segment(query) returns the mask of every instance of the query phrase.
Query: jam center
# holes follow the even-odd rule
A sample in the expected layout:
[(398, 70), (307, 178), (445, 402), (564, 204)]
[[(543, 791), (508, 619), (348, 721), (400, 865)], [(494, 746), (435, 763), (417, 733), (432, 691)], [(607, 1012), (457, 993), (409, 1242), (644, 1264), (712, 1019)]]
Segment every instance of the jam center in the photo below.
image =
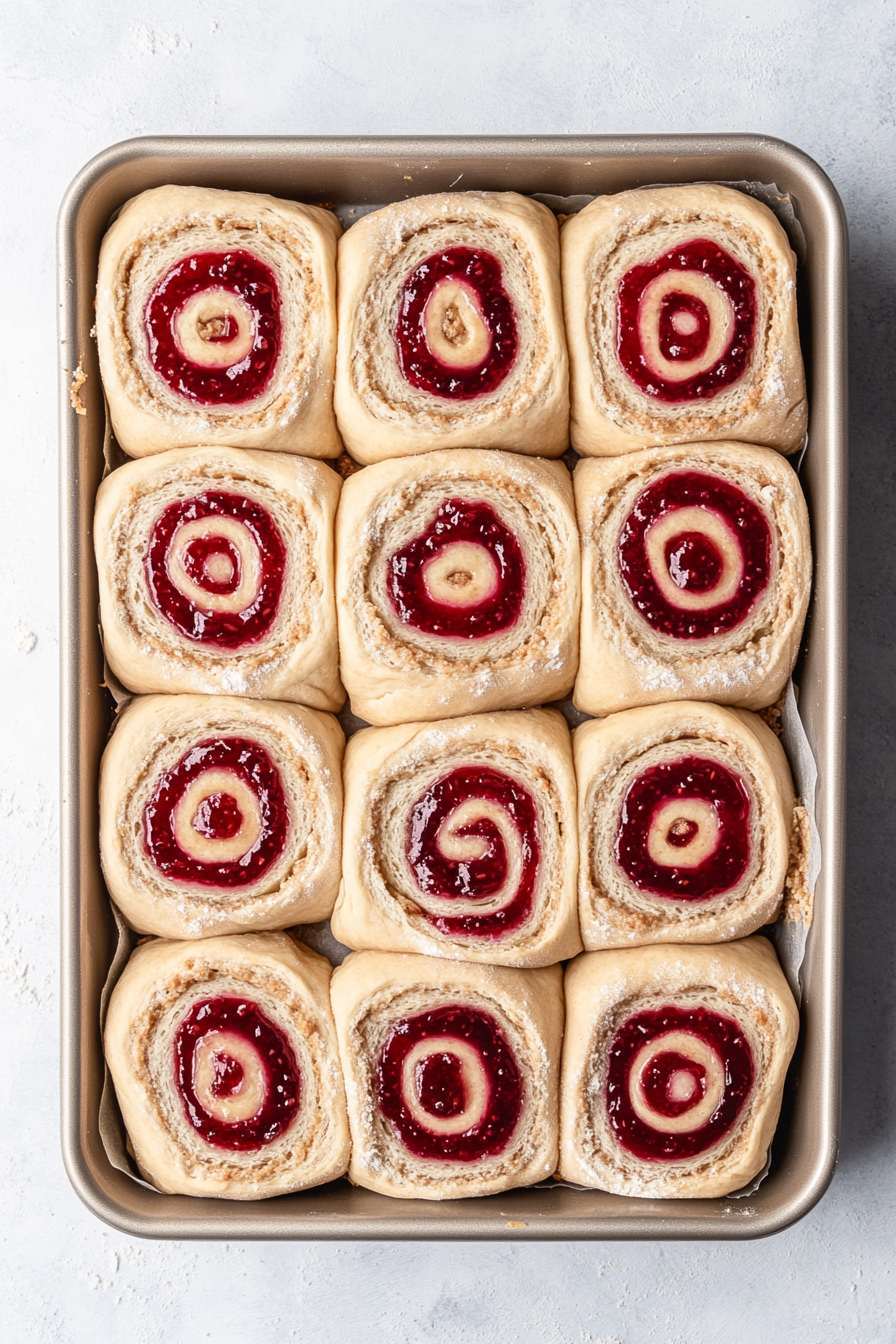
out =
[(452, 498), (442, 503), (428, 527), (387, 560), (387, 590), (393, 609), (402, 622), (425, 634), (458, 639), (475, 639), (496, 635), (516, 624), (525, 597), (526, 565), (517, 539), (488, 503)]
[(198, 253), (181, 259), (164, 275), (151, 292), (143, 315), (148, 355), (155, 372), (172, 391), (194, 403), (207, 406), (233, 406), (257, 398), (268, 388), (279, 356), (281, 340), (281, 314), (279, 289), (274, 271), (253, 254), (240, 248), (227, 251)]
[(289, 812), (280, 772), (261, 744), (238, 736), (198, 741), (158, 780), (144, 811), (144, 851), (156, 868), (168, 880), (221, 888), (245, 887), (261, 879), (284, 852), (290, 829)]
[(724, 560), (719, 548), (711, 538), (700, 532), (685, 532), (670, 539), (665, 545), (665, 561), (673, 581), (681, 590), (704, 593), (717, 587), (723, 574)]
[(616, 860), (628, 880), (636, 887), (655, 896), (684, 901), (704, 901), (732, 890), (748, 870), (752, 851), (750, 834), (751, 796), (743, 779), (714, 759), (688, 755), (676, 761), (652, 765), (636, 776), (626, 791), (618, 821), (614, 851)]
[(650, 263), (633, 266), (620, 281), (617, 296), (617, 353), (623, 370), (642, 393), (667, 403), (707, 400), (742, 379), (749, 364), (756, 333), (756, 283), (744, 266), (716, 244), (704, 238), (678, 245)]
[(238, 833), (243, 825), (244, 818), (237, 801), (230, 793), (214, 792), (203, 798), (192, 820), (192, 825), (196, 832), (211, 839), (231, 839)]
[(301, 1101), (301, 1074), (293, 1049), (281, 1029), (252, 1000), (223, 994), (194, 1003), (178, 1025), (174, 1039), (174, 1077), (187, 1119), (197, 1133), (211, 1146), (236, 1151), (253, 1151), (282, 1136), (298, 1115)]
[(676, 1117), (686, 1112), (707, 1094), (707, 1069), (703, 1064), (673, 1050), (669, 1051), (659, 1051), (651, 1056), (641, 1073), (639, 1084), (651, 1110), (658, 1115)]
[(186, 573), (198, 587), (217, 594), (229, 594), (235, 592), (240, 586), (242, 578), (242, 568), (239, 549), (229, 537), (213, 536), (197, 536), (184, 547), (183, 563)]
[(608, 1049), (605, 1100), (610, 1127), (618, 1143), (637, 1158), (648, 1161), (679, 1161), (693, 1158), (720, 1142), (733, 1129), (752, 1089), (755, 1073), (752, 1051), (739, 1023), (708, 1008), (668, 1005), (658, 1009), (641, 1011), (628, 1018), (618, 1029)]
[(463, 1113), (467, 1104), (462, 1063), (457, 1055), (444, 1051), (427, 1055), (417, 1063), (414, 1082), (421, 1107), (429, 1114), (441, 1118), (451, 1118)]
[(424, 259), (407, 278), (401, 291), (395, 335), (399, 364), (406, 379), (413, 387), (445, 400), (467, 400), (494, 392), (506, 378), (517, 356), (518, 339), (513, 304), (503, 285), (502, 268), (497, 258), (487, 252), (457, 245)]
[(215, 1053), (213, 1061), (213, 1078), (211, 1084), (212, 1095), (216, 1097), (229, 1097), (239, 1090), (245, 1077), (245, 1070), (240, 1062), (228, 1055)]
[(620, 577), (637, 613), (658, 633), (678, 639), (704, 639), (725, 634), (743, 622), (754, 610), (766, 592), (772, 577), (773, 543), (771, 526), (761, 507), (739, 487), (719, 477), (696, 471), (681, 471), (664, 474), (647, 487), (636, 500), (621, 529), (617, 549)]

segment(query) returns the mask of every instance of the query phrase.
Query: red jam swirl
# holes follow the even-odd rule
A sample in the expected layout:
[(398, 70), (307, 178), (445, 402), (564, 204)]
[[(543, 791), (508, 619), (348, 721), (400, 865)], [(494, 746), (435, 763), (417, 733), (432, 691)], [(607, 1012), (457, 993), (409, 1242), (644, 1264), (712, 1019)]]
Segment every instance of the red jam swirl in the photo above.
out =
[[(666, 404), (709, 399), (741, 378), (748, 364), (755, 340), (756, 314), (755, 283), (748, 271), (717, 244), (702, 238), (677, 246), (650, 263), (632, 267), (620, 282), (617, 297), (617, 353), (623, 369), (642, 392)], [(725, 349), (711, 367), (679, 381), (661, 375), (651, 364), (645, 345), (644, 322), (651, 320), (641, 308), (645, 292), (654, 280), (670, 272), (696, 272), (708, 278), (726, 296), (731, 308), (731, 336)], [(712, 335), (712, 318), (708, 307), (696, 295), (672, 289), (661, 299), (656, 334), (662, 358), (674, 363), (699, 359), (707, 349)], [(684, 335), (677, 326), (693, 328)]]
[[(144, 811), (144, 851), (161, 874), (169, 880), (220, 888), (241, 888), (258, 881), (284, 852), (290, 828), (289, 812), (280, 772), (261, 744), (239, 736), (198, 741), (159, 779)], [(258, 806), (258, 834), (250, 848), (237, 858), (220, 861), (204, 859), (185, 850), (178, 838), (175, 825), (177, 808), (190, 786), (208, 771), (225, 771), (250, 790)], [(191, 825), (198, 835), (210, 840), (228, 840), (238, 833), (244, 819), (236, 798), (215, 786), (199, 803)]]
[(518, 879), (514, 888), (506, 891), (505, 903), (482, 914), (449, 915), (426, 912), (429, 922), (444, 936), (473, 935), (496, 940), (520, 927), (530, 915), (538, 876), (541, 850), (538, 811), (532, 795), (517, 781), (500, 771), (479, 765), (458, 767), (431, 785), (414, 805), (409, 818), (406, 853), (418, 887), (426, 895), (450, 902), (457, 899), (485, 901), (496, 896), (511, 880), (510, 855), (500, 829), (493, 818), (483, 814), (456, 828), (457, 838), (475, 837), (484, 841), (484, 852), (480, 858), (458, 859), (444, 854), (439, 833), (458, 807), (472, 799), (495, 803), (502, 809), (515, 832), (519, 846)]
[[(747, 870), (751, 854), (750, 833), (751, 797), (743, 780), (718, 762), (704, 757), (690, 756), (649, 767), (635, 778), (626, 791), (617, 828), (614, 856), (625, 874), (636, 887), (657, 896), (684, 901), (703, 901), (722, 894), (736, 886)], [(714, 850), (696, 866), (676, 866), (659, 863), (651, 855), (647, 846), (659, 812), (671, 802), (695, 800), (709, 804), (719, 831)], [(671, 812), (665, 812), (674, 831), (663, 826), (665, 841), (684, 855), (689, 845), (699, 839), (700, 825), (693, 820), (675, 823)]]
[[(618, 1143), (633, 1156), (645, 1161), (679, 1161), (694, 1158), (722, 1140), (733, 1128), (751, 1091), (755, 1074), (752, 1050), (738, 1022), (704, 1007), (686, 1008), (669, 1005), (659, 1009), (642, 1011), (627, 1019), (617, 1031), (609, 1048), (605, 1098), (610, 1127)], [(718, 1103), (709, 1117), (691, 1129), (680, 1127), (671, 1132), (663, 1127), (663, 1119), (679, 1122), (692, 1110), (697, 1116), (712, 1083), (699, 1051), (682, 1050), (680, 1033), (693, 1037), (713, 1052), (720, 1087)], [(681, 1074), (690, 1075), (690, 1094), (675, 1100), (672, 1083)], [(653, 1123), (638, 1114), (631, 1098), (637, 1094), (653, 1114)], [(653, 1042), (657, 1043), (637, 1075), (633, 1066)], [(663, 1049), (662, 1036), (677, 1033), (669, 1050)]]
[[(654, 630), (674, 638), (689, 640), (721, 635), (735, 628), (749, 615), (768, 588), (772, 567), (772, 531), (762, 510), (739, 486), (713, 475), (694, 470), (667, 473), (647, 487), (636, 501), (619, 534), (617, 552), (621, 578), (637, 611)], [(653, 572), (647, 550), (647, 531), (673, 511), (698, 507), (722, 521), (740, 558), (741, 576), (735, 592), (724, 601), (697, 609), (675, 605), (662, 591)], [(665, 543), (664, 554), (671, 580), (680, 591), (703, 596), (718, 584), (725, 564), (714, 538), (685, 526)]]
[[(280, 352), (281, 338), (281, 302), (275, 273), (257, 257), (248, 251), (236, 249), (222, 252), (205, 252), (188, 256), (176, 263), (154, 287), (145, 306), (144, 321), (150, 362), (156, 372), (172, 390), (200, 405), (234, 405), (252, 400), (264, 392), (270, 382)], [(211, 367), (194, 362), (183, 352), (175, 327), (186, 303), (199, 293), (221, 291), (236, 295), (251, 313), (253, 328), (251, 350), (230, 367)], [(205, 338), (210, 342), (224, 344), (235, 335), (233, 320), (228, 318), (219, 334)]]
[[(231, 650), (260, 641), (267, 635), (277, 615), (285, 579), (287, 551), (279, 530), (269, 512), (254, 500), (231, 492), (210, 490), (188, 499), (176, 501), (165, 508), (152, 529), (143, 566), (152, 604), (185, 638)], [(213, 596), (225, 596), (237, 592), (243, 579), (243, 558), (234, 540), (216, 529), (217, 519), (233, 520), (240, 524), (245, 545), (253, 551), (259, 572), (258, 582), (246, 605), (238, 611), (214, 609), (203, 605), (178, 585), (170, 563), (171, 550), (180, 529), (191, 522), (208, 518), (207, 534), (195, 537), (185, 548), (183, 563), (185, 572), (193, 583)], [(222, 556), (231, 570), (222, 578), (213, 578), (209, 571), (209, 560)]]
[[(502, 268), (496, 257), (485, 251), (456, 246), (428, 257), (407, 277), (401, 292), (395, 335), (400, 364), (405, 377), (412, 386), (436, 396), (452, 400), (469, 400), (494, 391), (507, 376), (516, 358), (518, 339), (513, 304), (502, 283)], [(490, 346), (484, 358), (473, 367), (450, 367), (430, 349), (426, 332), (426, 307), (436, 287), (444, 280), (457, 280), (472, 292), (490, 335)]]
[[(501, 1153), (509, 1143), (520, 1120), (524, 1103), (524, 1084), (513, 1051), (495, 1018), (484, 1010), (458, 1005), (442, 1007), (394, 1022), (384, 1045), (376, 1069), (377, 1105), (400, 1141), (416, 1157), (455, 1162), (475, 1162)], [(483, 1088), (471, 1125), (457, 1133), (438, 1132), (425, 1124), (426, 1114), (443, 1121), (462, 1115), (472, 1101), (455, 1041), (467, 1046), (477, 1059)], [(414, 1070), (415, 1099), (407, 1098), (405, 1062), (417, 1043), (433, 1041), (435, 1049)]]
[[(489, 504), (454, 498), (444, 501), (427, 529), (388, 559), (387, 590), (394, 610), (402, 622), (424, 633), (452, 638), (473, 639), (492, 636), (512, 627), (518, 619), (525, 596), (526, 568), (522, 552), (516, 537), (503, 523)], [(481, 600), (470, 604), (456, 605), (436, 600), (426, 586), (425, 567), (450, 546), (465, 541), (486, 551), (495, 572), (494, 585)]]
[[(206, 1142), (215, 1147), (235, 1151), (252, 1151), (266, 1146), (282, 1135), (298, 1116), (301, 1102), (301, 1072), (294, 1053), (284, 1034), (252, 1000), (228, 996), (218, 996), (194, 1004), (179, 1024), (174, 1039), (175, 1082), (189, 1123)], [(263, 1098), (257, 1112), (247, 1119), (228, 1122), (209, 1112), (197, 1098), (195, 1072), (197, 1050), (208, 1035), (219, 1032), (234, 1034), (251, 1049), (255, 1069), (261, 1070), (264, 1081)], [(215, 1097), (225, 1098), (233, 1095), (244, 1081), (244, 1067), (226, 1053), (226, 1046), (214, 1060), (215, 1074), (212, 1090)]]

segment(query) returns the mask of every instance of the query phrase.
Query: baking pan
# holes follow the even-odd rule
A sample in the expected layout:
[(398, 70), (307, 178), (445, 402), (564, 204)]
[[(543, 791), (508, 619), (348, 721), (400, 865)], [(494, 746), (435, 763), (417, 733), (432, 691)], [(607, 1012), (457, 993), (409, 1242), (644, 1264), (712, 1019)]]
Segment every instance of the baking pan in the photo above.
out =
[[(692, 136), (146, 138), (106, 149), (79, 173), (64, 199), (59, 224), (62, 763), (62, 1144), (67, 1171), (78, 1194), (97, 1216), (129, 1234), (159, 1238), (346, 1239), (744, 1239), (773, 1233), (795, 1222), (818, 1201), (831, 1179), (838, 1153), (844, 818), (845, 533), (846, 479), (845, 217), (837, 194), (824, 172), (805, 154), (784, 142), (755, 135)], [(240, 1202), (164, 1195), (149, 1190), (109, 1165), (97, 1124), (103, 1077), (98, 1004), (117, 939), (98, 861), (97, 771), (113, 709), (104, 688), (91, 531), (95, 493), (103, 473), (104, 405), (91, 326), (99, 244), (110, 217), (126, 199), (150, 187), (173, 182), (257, 191), (335, 207), (374, 205), (451, 187), (570, 195), (614, 192), (642, 185), (706, 180), (773, 183), (791, 197), (807, 243), (800, 293), (802, 341), (810, 380), (810, 445), (801, 473), (811, 509), (816, 570), (807, 636), (798, 672), (800, 713), (819, 769), (815, 811), (823, 861), (803, 970), (801, 1046), (789, 1081), (769, 1174), (754, 1194), (740, 1199), (644, 1200), (558, 1186), (441, 1203), (390, 1199), (341, 1182), (268, 1201)]]

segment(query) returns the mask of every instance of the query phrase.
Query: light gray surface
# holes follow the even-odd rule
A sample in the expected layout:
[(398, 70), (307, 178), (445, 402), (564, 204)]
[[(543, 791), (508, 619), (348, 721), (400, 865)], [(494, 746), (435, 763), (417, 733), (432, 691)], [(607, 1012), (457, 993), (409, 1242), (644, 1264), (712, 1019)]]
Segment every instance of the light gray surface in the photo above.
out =
[[(894, 829), (894, 511), (894, 119), (892, 73), (896, 31), (891, 3), (808, 3), (670, 4), (462, 3), (268, 0), (261, 20), (252, 6), (227, 3), (11, 6), (4, 7), (2, 122), (7, 135), (2, 284), (6, 469), (0, 559), (5, 596), (0, 654), (7, 708), (0, 778), (0, 1020), (6, 1056), (0, 1087), (0, 1177), (3, 1183), (0, 1326), (11, 1340), (223, 1341), (256, 1344), (269, 1340), (555, 1341), (572, 1344), (711, 1344), (716, 1340), (891, 1342), (896, 1334), (892, 1264), (896, 1079), (892, 1032), (896, 916), (884, 846)], [(788, 138), (819, 159), (843, 195), (851, 221), (853, 269), (851, 865), (849, 879), (844, 1140), (841, 1168), (826, 1199), (802, 1224), (768, 1242), (733, 1246), (163, 1245), (135, 1242), (98, 1224), (79, 1205), (62, 1172), (57, 1139), (57, 1013), (55, 435), (53, 224), (59, 198), (75, 170), (104, 144), (140, 133), (527, 132), (757, 130)]]

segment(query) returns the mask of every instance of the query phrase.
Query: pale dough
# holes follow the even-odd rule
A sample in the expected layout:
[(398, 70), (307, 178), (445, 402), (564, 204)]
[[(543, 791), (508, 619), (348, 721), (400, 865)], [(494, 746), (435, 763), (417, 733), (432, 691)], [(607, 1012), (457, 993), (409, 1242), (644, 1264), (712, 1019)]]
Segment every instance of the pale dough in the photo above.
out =
[[(339, 427), (349, 453), (364, 463), (442, 448), (498, 448), (547, 457), (559, 456), (568, 446), (568, 371), (560, 288), (558, 225), (549, 208), (516, 193), (458, 192), (410, 198), (364, 216), (343, 235), (339, 245), (339, 340), (335, 402)], [(406, 278), (430, 255), (458, 245), (490, 252), (501, 263), (503, 284), (514, 305), (519, 344), (515, 360), (505, 379), (493, 391), (468, 400), (448, 400), (411, 385), (401, 370), (394, 335), (401, 292)]]
[[(140, 1172), (164, 1193), (255, 1200), (315, 1186), (342, 1176), (347, 1169), (350, 1145), (343, 1084), (328, 993), (331, 969), (327, 961), (283, 933), (256, 933), (191, 942), (155, 940), (136, 948), (111, 996), (104, 1038), (105, 1055)], [(174, 1079), (173, 1052), (177, 1026), (195, 1003), (217, 996), (249, 997), (289, 1040), (301, 1071), (301, 1097), (297, 1117), (281, 1135), (260, 1148), (238, 1151), (209, 1144), (189, 1122)]]
[[(778, 1118), (785, 1076), (797, 1040), (799, 1013), (772, 947), (766, 939), (758, 936), (719, 946), (669, 945), (584, 953), (569, 965), (565, 983), (567, 1018), (561, 1081), (561, 1152), (559, 1174), (567, 1180), (618, 1194), (647, 1198), (713, 1198), (740, 1189), (762, 1170)], [(715, 1145), (689, 1159), (643, 1160), (620, 1146), (611, 1128), (606, 1110), (605, 1087), (608, 1048), (619, 1025), (635, 1013), (668, 1005), (705, 1008), (737, 1022), (749, 1044), (755, 1068), (753, 1086), (732, 1128)]]
[[(353, 1146), (349, 1177), (355, 1184), (396, 1197), (441, 1199), (490, 1194), (545, 1179), (554, 1173), (557, 1150), (557, 1079), (564, 1015), (561, 968), (525, 970), (452, 962), (433, 957), (369, 951), (352, 953), (334, 973), (331, 994), (343, 1066)], [(380, 1112), (375, 1097), (376, 1073), (383, 1046), (395, 1021), (446, 1005), (469, 1005), (493, 1016), (514, 1053), (525, 1087), (521, 1117), (503, 1152), (475, 1161), (451, 1161), (413, 1156)]]
[[(116, 440), (132, 458), (201, 443), (269, 449), (317, 458), (336, 457), (342, 449), (332, 407), (336, 346), (336, 249), (341, 227), (331, 211), (252, 193), (170, 185), (149, 190), (127, 202), (102, 241), (98, 276), (96, 326), (102, 377)], [(236, 248), (250, 251), (276, 274), (281, 298), (280, 352), (269, 385), (249, 403), (202, 406), (169, 386), (152, 367), (143, 315), (151, 291), (173, 266), (190, 255)]]
[[(767, 206), (737, 190), (713, 185), (638, 189), (598, 198), (564, 223), (561, 234), (564, 304), (571, 373), (571, 442), (579, 454), (601, 456), (630, 452), (648, 445), (731, 439), (767, 445), (789, 454), (801, 446), (807, 427), (806, 391), (797, 320), (795, 259), (781, 225)], [(633, 267), (651, 263), (677, 245), (693, 240), (715, 242), (747, 270), (755, 282), (755, 341), (749, 362), (741, 378), (707, 398), (669, 404), (643, 392), (622, 368), (617, 352), (617, 292), (620, 281)], [(702, 278), (697, 271), (674, 272), (678, 276)]]
[[(424, 953), (456, 959), (524, 967), (548, 966), (581, 951), (576, 904), (576, 794), (568, 727), (558, 712), (529, 709), (362, 731), (350, 738), (344, 764), (346, 797), (342, 887), (331, 925), (336, 938), (352, 948)], [(451, 915), (458, 908), (456, 900), (425, 903), (407, 859), (407, 833), (413, 807), (432, 785), (456, 769), (470, 765), (500, 772), (527, 790), (536, 801), (540, 852), (530, 914), (524, 923), (499, 937), (443, 932), (427, 916), (426, 910)], [(520, 879), (512, 857), (519, 842), (509, 814), (488, 799), (477, 800), (473, 788), (456, 824), (468, 826), (483, 815), (503, 832), (512, 892)], [(488, 901), (472, 904), (474, 914), (490, 908)], [(451, 848), (451, 835), (442, 848)]]
[[(341, 762), (344, 739), (337, 720), (330, 715), (288, 704), (231, 697), (154, 695), (134, 699), (119, 717), (103, 757), (100, 774), (100, 845), (104, 875), (111, 895), (135, 930), (171, 938), (195, 938), (319, 922), (332, 914), (340, 879), (339, 851), (342, 813)], [(157, 869), (144, 847), (144, 811), (162, 780), (198, 743), (231, 736), (260, 744), (279, 773), (289, 811), (289, 829), (283, 852), (257, 881), (244, 886), (218, 888), (170, 878)]]

